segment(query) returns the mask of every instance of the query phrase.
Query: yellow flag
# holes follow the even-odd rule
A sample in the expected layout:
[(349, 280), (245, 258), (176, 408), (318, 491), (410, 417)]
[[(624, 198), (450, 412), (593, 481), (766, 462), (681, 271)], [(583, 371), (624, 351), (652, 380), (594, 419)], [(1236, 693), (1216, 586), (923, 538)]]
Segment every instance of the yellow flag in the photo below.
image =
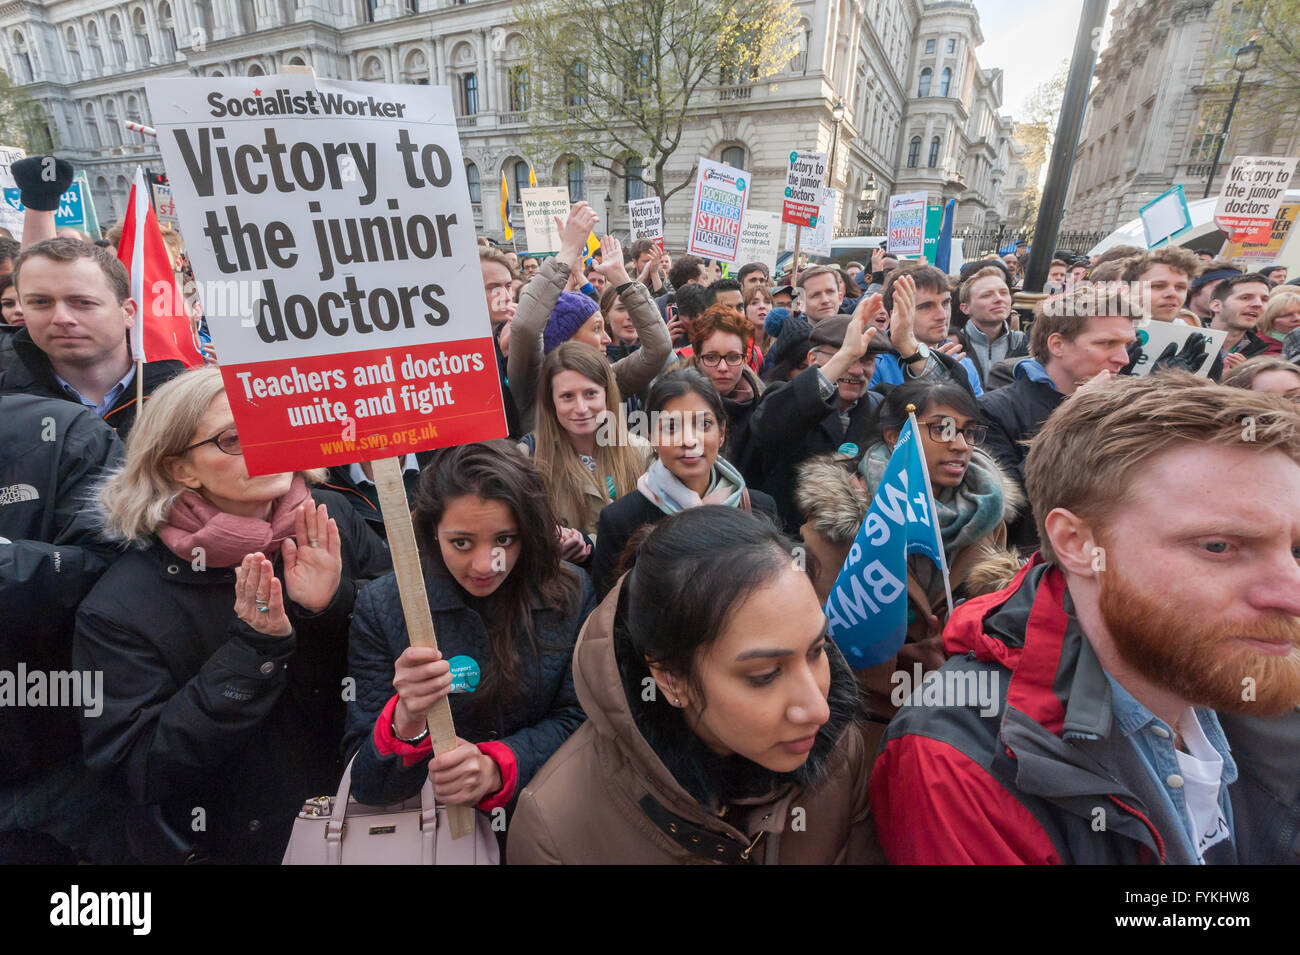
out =
[(504, 225), (504, 237), (505, 241), (513, 241), (513, 230), (510, 225), (508, 208), (509, 198), (507, 181), (504, 171), (501, 177), (501, 197), (500, 210)]
[(529, 184), (530, 188), (537, 188), (537, 182), (534, 169), (531, 163), (529, 165)]
[(597, 252), (599, 252), (601, 247), (600, 242), (593, 232), (588, 235), (587, 243), (588, 257), (594, 257)]

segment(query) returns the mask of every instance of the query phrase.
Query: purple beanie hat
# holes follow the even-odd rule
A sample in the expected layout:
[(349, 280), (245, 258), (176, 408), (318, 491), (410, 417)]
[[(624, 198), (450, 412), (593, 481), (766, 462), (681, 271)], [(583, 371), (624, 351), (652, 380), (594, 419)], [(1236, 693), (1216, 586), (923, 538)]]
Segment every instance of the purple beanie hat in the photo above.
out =
[(548, 353), (571, 338), (590, 318), (598, 309), (597, 303), (587, 296), (582, 294), (567, 292), (561, 294), (544, 330), (544, 353)]

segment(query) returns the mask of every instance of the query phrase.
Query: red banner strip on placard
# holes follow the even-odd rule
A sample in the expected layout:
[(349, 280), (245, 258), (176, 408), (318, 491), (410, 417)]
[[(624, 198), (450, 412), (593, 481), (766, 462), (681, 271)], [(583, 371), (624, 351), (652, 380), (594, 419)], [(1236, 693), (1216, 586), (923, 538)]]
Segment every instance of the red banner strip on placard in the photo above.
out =
[(495, 351), (490, 338), (471, 340), (224, 366), (222, 371), (249, 475), (294, 471), (397, 456), (466, 442), (507, 436)]

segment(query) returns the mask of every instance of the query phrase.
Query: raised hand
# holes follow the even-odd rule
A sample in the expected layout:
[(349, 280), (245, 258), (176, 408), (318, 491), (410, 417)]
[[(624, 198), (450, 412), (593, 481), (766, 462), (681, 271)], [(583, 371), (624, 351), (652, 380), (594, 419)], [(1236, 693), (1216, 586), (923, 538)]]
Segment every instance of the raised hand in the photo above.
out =
[(236, 599), (234, 608), (238, 618), (257, 632), (272, 636), (288, 636), (293, 630), (285, 612), (281, 584), (275, 575), (272, 562), (259, 552), (246, 556), (236, 571)]
[(604, 276), (607, 282), (616, 286), (620, 286), (632, 281), (626, 270), (621, 244), (618, 239), (611, 235), (606, 235), (601, 240), (601, 261), (594, 266), (595, 271)]
[(573, 205), (567, 220), (561, 222), (558, 216), (554, 218), (560, 232), (561, 246), (557, 254), (562, 262), (574, 263), (586, 245), (587, 239), (600, 216), (585, 202), (578, 202)]
[(903, 275), (893, 282), (892, 290), (893, 308), (891, 312), (890, 334), (891, 342), (901, 357), (905, 358), (917, 353), (919, 346), (914, 334), (915, 280), (909, 275)]
[(318, 613), (330, 604), (338, 588), (341, 578), (341, 541), (336, 521), (329, 517), (325, 504), (315, 506), (309, 501), (299, 506), (295, 516), (295, 538), (287, 538), (282, 545), (285, 581), (289, 598), (309, 613)]
[(641, 270), (636, 280), (648, 286), (650, 285), (652, 276), (654, 276), (657, 269), (664, 256), (663, 250), (656, 246), (653, 251), (651, 257), (646, 264)]

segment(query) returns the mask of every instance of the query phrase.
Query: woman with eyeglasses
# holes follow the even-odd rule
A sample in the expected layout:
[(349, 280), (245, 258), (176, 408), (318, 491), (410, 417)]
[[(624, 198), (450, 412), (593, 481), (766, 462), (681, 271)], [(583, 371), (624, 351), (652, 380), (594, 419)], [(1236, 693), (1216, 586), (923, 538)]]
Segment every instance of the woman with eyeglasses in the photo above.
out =
[(723, 451), (727, 458), (745, 471), (749, 464), (749, 422), (763, 389), (762, 383), (748, 362), (753, 342), (753, 333), (749, 321), (728, 306), (715, 305), (710, 307), (695, 321), (692, 331), (692, 364), (713, 383), (722, 399), (727, 421), (727, 443)]
[(105, 528), (126, 548), (79, 607), (74, 642), (75, 668), (103, 674), (102, 712), (82, 718), (82, 736), (87, 763), (112, 772), (138, 808), (127, 824), (133, 853), (144, 862), (279, 863), (303, 800), (335, 790), (339, 779), (349, 624), (359, 586), (391, 569), (389, 552), (340, 495), (309, 487), (324, 471), (249, 476), (219, 368), (202, 368), (183, 373), (154, 392), (131, 433), (124, 465), (103, 486), (98, 503)]
[(711, 504), (733, 507), (777, 521), (775, 503), (769, 495), (748, 487), (740, 471), (722, 454), (728, 427), (723, 400), (709, 379), (690, 367), (664, 374), (651, 389), (648, 405), (654, 461), (632, 491), (601, 510), (590, 571), (598, 593), (602, 598), (617, 580), (623, 564), (626, 545), (640, 528), (686, 509)]
[[(824, 599), (829, 593), (878, 488), (900, 434), (907, 423), (908, 405), (914, 406), (921, 447), (934, 496), (934, 515), (940, 527), (954, 602), (967, 596), (965, 585), (973, 570), (985, 562), (1005, 559), (1006, 525), (1025, 504), (1022, 491), (979, 446), (988, 435), (970, 391), (950, 380), (925, 379), (894, 387), (879, 406), (875, 431), (881, 438), (870, 446), (851, 472), (844, 466), (851, 461), (824, 456), (801, 465), (796, 500), (807, 519), (799, 531), (811, 554), (816, 591)], [(889, 675), (918, 661), (928, 670), (942, 665), (944, 659), (940, 636), (948, 611), (942, 571), (923, 555), (908, 556), (909, 642), (894, 660), (863, 673), (872, 714), (891, 716)]]

